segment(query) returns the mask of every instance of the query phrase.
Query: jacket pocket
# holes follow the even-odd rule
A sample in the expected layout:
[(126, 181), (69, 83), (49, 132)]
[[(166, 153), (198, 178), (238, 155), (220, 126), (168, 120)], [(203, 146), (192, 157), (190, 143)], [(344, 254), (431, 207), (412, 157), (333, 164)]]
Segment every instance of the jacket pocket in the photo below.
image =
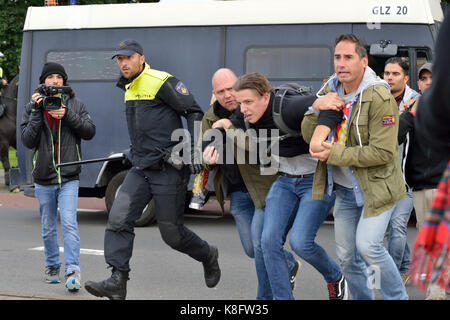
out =
[[(68, 145), (61, 145), (61, 153), (60, 151), (61, 159), (61, 163), (71, 162), (74, 161), (78, 161), (80, 160), (78, 151), (78, 147), (77, 144), (70, 144)], [(79, 174), (81, 170), (81, 165), (69, 165), (71, 166), (67, 166), (61, 167), (61, 171), (60, 171), (62, 176), (71, 176), (77, 174)]]
[(394, 177), (393, 173), (394, 167), (392, 164), (387, 164), (380, 166), (372, 167), (368, 169), (368, 180), (369, 184), (368, 187), (370, 194), (370, 199), (375, 209), (387, 204), (393, 201), (393, 188), (395, 185)]

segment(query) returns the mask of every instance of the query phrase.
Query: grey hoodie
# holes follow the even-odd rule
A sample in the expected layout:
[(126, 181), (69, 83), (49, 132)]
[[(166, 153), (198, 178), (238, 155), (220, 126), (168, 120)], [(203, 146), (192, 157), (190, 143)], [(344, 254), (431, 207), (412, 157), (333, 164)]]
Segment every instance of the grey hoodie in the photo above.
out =
[[(345, 94), (343, 84), (339, 82), (336, 73), (331, 76), (330, 78), (320, 90), (317, 94), (318, 98), (321, 96), (321, 92), (326, 86), (328, 84), (332, 92), (337, 92), (345, 101), (345, 103), (351, 101), (351, 106), (349, 117), (350, 118), (355, 102), (361, 104), (361, 100), (363, 91), (372, 86), (380, 84), (385, 86), (390, 91), (389, 83), (377, 76), (375, 72), (368, 66), (365, 69), (362, 81), (355, 91)], [(351, 176), (351, 171), (350, 167), (333, 166), (332, 173), (334, 182), (348, 188), (353, 188)], [(330, 135), (329, 139), (335, 134), (334, 129)], [(359, 111), (356, 119), (356, 123), (358, 125)], [(362, 147), (361, 139), (359, 139), (359, 143)]]

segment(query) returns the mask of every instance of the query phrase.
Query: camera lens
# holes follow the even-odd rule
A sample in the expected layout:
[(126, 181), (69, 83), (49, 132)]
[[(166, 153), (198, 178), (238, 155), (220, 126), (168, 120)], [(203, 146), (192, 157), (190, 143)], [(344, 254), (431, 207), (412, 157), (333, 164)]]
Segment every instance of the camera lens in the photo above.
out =
[(48, 110), (53, 110), (60, 109), (61, 107), (61, 98), (53, 96), (43, 97), (43, 107)]

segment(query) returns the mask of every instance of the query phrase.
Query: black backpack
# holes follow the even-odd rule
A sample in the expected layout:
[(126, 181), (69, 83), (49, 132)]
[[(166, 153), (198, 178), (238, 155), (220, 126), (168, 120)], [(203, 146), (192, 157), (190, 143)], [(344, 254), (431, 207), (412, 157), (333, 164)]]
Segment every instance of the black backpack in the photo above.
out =
[(312, 91), (311, 87), (302, 86), (296, 83), (286, 83), (279, 86), (274, 89), (274, 99), (272, 109), (273, 119), (276, 125), (281, 131), (286, 132), (286, 135), (282, 136), (283, 138), (292, 137), (297, 137), (301, 136), (301, 130), (294, 130), (288, 127), (284, 121), (283, 122), (282, 113), (283, 101), (286, 95), (299, 95), (304, 96), (311, 95)]
[[(274, 98), (272, 108), (272, 113), (275, 124), (281, 131), (287, 133), (283, 135), (275, 138), (278, 140), (283, 140), (290, 137), (297, 137), (301, 136), (301, 130), (294, 130), (288, 127), (282, 118), (283, 101), (286, 95), (297, 95), (306, 96), (312, 94), (312, 87), (308, 87), (300, 85), (296, 83), (286, 83), (281, 85), (274, 88)], [(247, 120), (245, 120), (246, 129), (250, 128), (249, 124)]]

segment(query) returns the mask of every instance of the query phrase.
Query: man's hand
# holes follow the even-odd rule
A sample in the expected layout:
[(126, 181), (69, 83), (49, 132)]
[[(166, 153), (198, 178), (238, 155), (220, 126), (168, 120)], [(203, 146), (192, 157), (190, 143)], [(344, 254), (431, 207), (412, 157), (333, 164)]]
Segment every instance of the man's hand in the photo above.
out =
[(5, 79), (1, 79), (1, 85), (5, 87), (7, 86), (7, 81)]
[(190, 171), (192, 174), (196, 174), (200, 173), (203, 169), (203, 165), (202, 165), (200, 160), (199, 157), (200, 156), (199, 153), (194, 150), (192, 151), (191, 152), (191, 163), (188, 164)]
[(420, 99), (420, 97), (418, 97), (415, 101), (415, 102), (410, 111), (411, 112), (414, 114), (416, 114)]
[(66, 109), (64, 105), (59, 109), (53, 110), (49, 110), (48, 112), (53, 118), (58, 119), (59, 119), (63, 118), (66, 112)]
[(228, 119), (221, 119), (213, 123), (212, 128), (214, 129), (218, 128), (222, 128), (226, 129), (230, 128), (232, 124), (230, 120)]
[(40, 94), (41, 93), (34, 93), (31, 98), (31, 100), (35, 102), (37, 105), (41, 102), (43, 98)]
[(315, 111), (330, 110), (340, 111), (344, 106), (345, 102), (344, 99), (334, 92), (330, 92), (325, 95), (315, 100), (312, 106)]
[(207, 164), (212, 166), (217, 164), (218, 162), (219, 156), (217, 150), (213, 147), (215, 146), (209, 146), (207, 147), (206, 147), (203, 153), (203, 158), (204, 160)]
[(321, 161), (326, 162), (328, 159), (330, 153), (333, 146), (333, 141), (324, 141), (323, 143), (322, 141), (322, 146), (324, 149), (323, 151), (317, 152), (316, 153), (311, 151), (310, 149), (310, 152), (311, 156), (320, 160)]
[(405, 111), (410, 108), (410, 106), (416, 102), (416, 99), (412, 99), (405, 101), (403, 107), (398, 111), (401, 113)]

